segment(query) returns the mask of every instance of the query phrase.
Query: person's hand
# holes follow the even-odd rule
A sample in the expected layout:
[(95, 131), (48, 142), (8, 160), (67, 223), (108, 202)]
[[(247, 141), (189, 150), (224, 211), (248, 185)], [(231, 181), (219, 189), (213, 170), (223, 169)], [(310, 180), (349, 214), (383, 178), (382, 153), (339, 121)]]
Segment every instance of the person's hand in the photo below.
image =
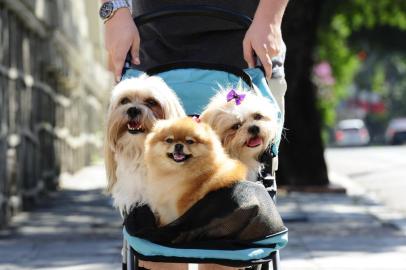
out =
[(256, 64), (255, 54), (258, 57), (264, 68), (268, 78), (271, 78), (272, 74), (272, 64), (271, 59), (279, 54), (281, 50), (282, 42), (281, 27), (282, 19), (288, 0), (261, 0), (257, 8), (253, 21), (246, 34), (243, 41), (243, 46), (244, 58), (249, 67), (254, 67)]
[(140, 39), (138, 30), (133, 20), (129, 9), (125, 8), (122, 8), (117, 10), (115, 14), (105, 24), (105, 45), (108, 52), (109, 62), (109, 69), (113, 72), (117, 82), (120, 80), (122, 71), (127, 53), (130, 51), (133, 64), (140, 65), (139, 55)]
[(269, 79), (272, 75), (272, 63), (271, 61), (272, 57), (277, 56), (281, 50), (281, 43), (282, 39), (281, 32), (281, 28), (280, 24), (276, 23), (270, 23), (267, 18), (258, 16), (259, 17), (255, 17), (251, 25), (246, 33), (245, 37), (243, 41), (243, 46), (244, 58), (247, 63), (249, 67), (254, 67), (256, 64), (255, 54), (258, 57), (264, 68), (267, 76)]

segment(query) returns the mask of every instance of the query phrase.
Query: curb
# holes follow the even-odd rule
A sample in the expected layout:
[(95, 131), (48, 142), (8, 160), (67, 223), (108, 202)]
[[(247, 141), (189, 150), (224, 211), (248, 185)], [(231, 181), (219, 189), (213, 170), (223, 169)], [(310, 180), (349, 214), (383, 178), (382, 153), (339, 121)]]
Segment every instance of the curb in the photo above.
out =
[(399, 231), (406, 236), (406, 216), (398, 211), (395, 211), (387, 207), (378, 199), (376, 195), (371, 192), (368, 192), (365, 188), (351, 180), (349, 177), (333, 172), (329, 172), (329, 176), (331, 183), (343, 186), (347, 191), (347, 195), (353, 198), (356, 204), (362, 205), (366, 208), (367, 212), (376, 218), (381, 222), (383, 226), (387, 226), (392, 227)]

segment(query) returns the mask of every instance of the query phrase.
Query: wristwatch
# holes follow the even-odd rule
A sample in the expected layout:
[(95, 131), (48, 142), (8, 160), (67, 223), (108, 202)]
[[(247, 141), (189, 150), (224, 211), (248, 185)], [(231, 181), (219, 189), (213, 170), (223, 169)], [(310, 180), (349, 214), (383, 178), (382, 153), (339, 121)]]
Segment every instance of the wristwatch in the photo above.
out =
[(99, 13), (100, 18), (105, 22), (111, 18), (118, 9), (123, 8), (130, 8), (130, 6), (127, 0), (112, 0), (110, 1), (104, 2), (100, 8)]

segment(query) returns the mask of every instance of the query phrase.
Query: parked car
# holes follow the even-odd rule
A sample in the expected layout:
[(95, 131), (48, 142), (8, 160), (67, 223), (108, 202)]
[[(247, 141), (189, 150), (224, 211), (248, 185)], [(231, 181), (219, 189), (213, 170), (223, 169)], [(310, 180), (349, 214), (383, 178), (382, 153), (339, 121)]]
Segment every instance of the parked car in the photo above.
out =
[(335, 144), (338, 146), (362, 146), (367, 145), (370, 141), (370, 136), (368, 131), (363, 120), (359, 119), (346, 119), (348, 120), (343, 120), (339, 122), (336, 126), (335, 131)]
[(385, 135), (385, 139), (388, 144), (395, 145), (406, 143), (406, 117), (402, 118), (395, 118), (390, 121), (386, 130)]

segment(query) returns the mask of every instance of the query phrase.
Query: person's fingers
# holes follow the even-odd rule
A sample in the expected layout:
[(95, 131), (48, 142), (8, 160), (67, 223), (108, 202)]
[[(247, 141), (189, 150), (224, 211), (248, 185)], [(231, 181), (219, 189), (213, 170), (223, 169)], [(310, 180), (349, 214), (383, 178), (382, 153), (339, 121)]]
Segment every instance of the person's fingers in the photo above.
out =
[(252, 49), (251, 43), (248, 39), (244, 39), (243, 42), (243, 51), (244, 59), (247, 63), (249, 68), (255, 67), (255, 63), (254, 54), (253, 47)]
[(119, 82), (121, 79), (122, 72), (125, 60), (125, 53), (124, 55), (118, 54), (117, 53), (113, 56), (114, 74), (116, 82)]
[(265, 42), (266, 42), (268, 54), (272, 57), (271, 58), (276, 56), (280, 54), (281, 50), (282, 42), (282, 38), (281, 33), (280, 26), (274, 27), (276, 26), (272, 26), (270, 29), (270, 33), (268, 33), (268, 35)]
[(265, 60), (261, 60), (262, 63), (265, 70), (266, 76), (266, 77), (270, 79), (272, 76), (272, 61), (270, 56), (268, 55), (270, 54), (265, 54), (264, 59)]
[(272, 74), (272, 57), (269, 52), (266, 44), (264, 44), (262, 49), (261, 52), (257, 53), (259, 57), (263, 67), (264, 67), (266, 75), (267, 78), (271, 78)]
[(139, 52), (140, 46), (140, 41), (139, 37), (135, 37), (133, 41), (131, 47), (131, 59), (133, 64), (138, 65), (140, 64)]
[(272, 43), (268, 46), (268, 54), (272, 57), (278, 56), (281, 50), (280, 45), (277, 43), (274, 42)]

